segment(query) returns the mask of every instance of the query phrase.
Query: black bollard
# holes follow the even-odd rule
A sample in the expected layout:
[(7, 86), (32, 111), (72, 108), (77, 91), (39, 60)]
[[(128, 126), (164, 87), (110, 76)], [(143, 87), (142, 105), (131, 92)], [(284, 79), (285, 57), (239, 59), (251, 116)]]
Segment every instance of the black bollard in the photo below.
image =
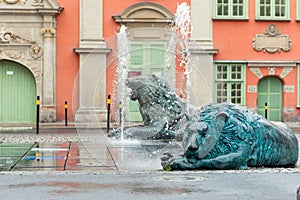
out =
[(111, 101), (111, 97), (112, 96), (108, 95), (107, 102), (107, 133), (109, 133), (110, 129), (110, 111)]
[(68, 105), (66, 100), (64, 105), (65, 111), (65, 126), (68, 126)]
[(297, 200), (300, 200), (300, 185), (297, 189)]
[(268, 106), (266, 102), (264, 107), (265, 113), (265, 117), (267, 120), (268, 116), (267, 112), (268, 110)]
[(37, 96), (36, 103), (37, 108), (36, 117), (36, 134), (39, 134), (39, 122), (40, 108), (40, 96)]

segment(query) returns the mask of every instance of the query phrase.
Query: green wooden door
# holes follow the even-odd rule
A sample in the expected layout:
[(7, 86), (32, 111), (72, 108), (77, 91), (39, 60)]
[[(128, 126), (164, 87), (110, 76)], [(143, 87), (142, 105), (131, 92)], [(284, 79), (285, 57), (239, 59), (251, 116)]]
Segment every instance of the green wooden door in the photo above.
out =
[[(130, 65), (128, 71), (128, 77), (130, 77), (142, 75), (157, 74), (162, 77), (166, 77), (166, 59), (167, 43), (164, 41), (132, 41), (130, 44)], [(139, 107), (137, 101), (128, 100), (126, 120), (129, 121), (143, 121), (139, 111)]]
[(265, 116), (265, 110), (264, 108), (266, 102), (268, 106), (267, 115), (267, 119), (274, 121), (281, 121), (282, 119), (282, 83), (278, 78), (270, 76), (271, 77), (266, 77), (260, 80), (258, 86), (258, 113), (264, 116)]
[(31, 123), (35, 121), (36, 106), (35, 105), (36, 91), (36, 87), (35, 80), (32, 74), (28, 69), (21, 65), (17, 63), (9, 61), (3, 60), (0, 63), (0, 99), (1, 97), (0, 106), (0, 123)]

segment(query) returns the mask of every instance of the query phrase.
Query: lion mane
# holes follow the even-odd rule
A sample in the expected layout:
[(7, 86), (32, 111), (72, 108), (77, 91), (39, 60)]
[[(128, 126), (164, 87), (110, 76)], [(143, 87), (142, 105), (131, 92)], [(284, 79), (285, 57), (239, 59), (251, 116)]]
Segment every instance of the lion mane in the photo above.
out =
[(156, 116), (156, 114), (163, 115), (167, 118), (167, 126), (170, 127), (174, 126), (184, 115), (186, 110), (186, 106), (184, 102), (173, 92), (168, 84), (158, 77), (154, 75), (147, 76), (132, 78), (128, 79), (128, 86), (132, 89), (132, 96), (133, 96), (132, 100), (139, 100), (139, 108), (145, 125), (149, 125), (155, 123), (156, 121), (153, 116)]
[(255, 129), (257, 129), (259, 125), (258, 121), (263, 119), (263, 117), (257, 114), (252, 112), (241, 106), (238, 106), (234, 104), (226, 103), (222, 103), (218, 104), (210, 104), (206, 105), (201, 108), (199, 117), (200, 121), (211, 125), (214, 116), (221, 112), (227, 113), (227, 119), (221, 134), (214, 149), (205, 157), (208, 158), (213, 158), (217, 155), (223, 154), (227, 154), (235, 151), (240, 148), (241, 141), (252, 141), (255, 133)]

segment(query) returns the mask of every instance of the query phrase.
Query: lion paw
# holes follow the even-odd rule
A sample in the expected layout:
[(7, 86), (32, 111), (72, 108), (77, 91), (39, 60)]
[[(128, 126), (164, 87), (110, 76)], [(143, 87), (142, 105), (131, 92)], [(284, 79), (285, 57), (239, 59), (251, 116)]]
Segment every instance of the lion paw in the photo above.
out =
[(171, 154), (172, 153), (167, 152), (163, 153), (163, 157), (161, 157), (161, 164), (164, 170), (169, 171), (172, 169), (171, 166), (171, 164), (174, 160), (173, 155)]

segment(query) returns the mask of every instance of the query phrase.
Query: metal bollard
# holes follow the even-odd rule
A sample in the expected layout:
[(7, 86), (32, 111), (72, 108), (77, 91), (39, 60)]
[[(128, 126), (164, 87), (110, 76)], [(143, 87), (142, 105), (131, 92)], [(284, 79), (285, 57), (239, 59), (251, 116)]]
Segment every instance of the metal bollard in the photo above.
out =
[(40, 96), (37, 96), (36, 103), (37, 108), (36, 117), (36, 134), (39, 134), (39, 122), (40, 108)]
[(297, 200), (300, 200), (300, 185), (297, 189)]
[(65, 111), (65, 126), (68, 126), (68, 105), (66, 100), (64, 105)]
[[(36, 161), (40, 161), (41, 155), (40, 151), (38, 150), (36, 150)], [(39, 143), (37, 143), (36, 148), (39, 149)]]
[(264, 107), (265, 113), (265, 117), (267, 120), (268, 116), (267, 112), (268, 110), (268, 106), (266, 102)]
[(122, 124), (122, 111), (123, 107), (122, 102), (121, 100), (119, 103), (119, 114), (120, 120), (120, 124)]
[(112, 96), (108, 95), (107, 102), (107, 133), (109, 133), (110, 129), (110, 113), (111, 101), (111, 97)]

